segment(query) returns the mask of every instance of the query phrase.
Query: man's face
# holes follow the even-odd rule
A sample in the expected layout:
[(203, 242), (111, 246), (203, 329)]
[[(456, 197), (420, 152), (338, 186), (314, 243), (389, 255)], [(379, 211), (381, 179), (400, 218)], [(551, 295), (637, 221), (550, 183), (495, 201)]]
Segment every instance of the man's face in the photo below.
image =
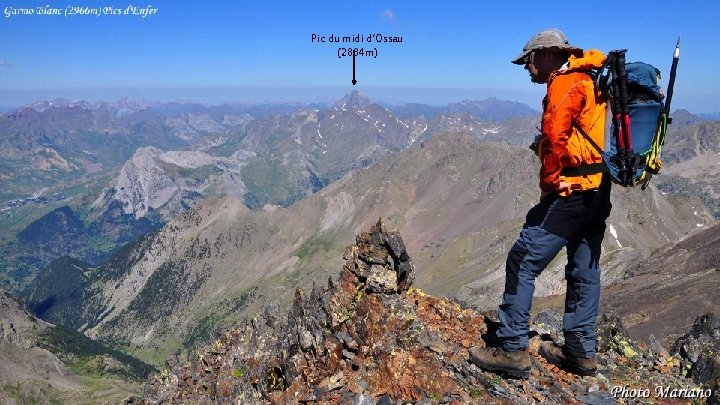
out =
[(525, 64), (524, 68), (529, 72), (532, 82), (539, 84), (545, 83), (547, 79), (543, 63), (543, 58), (544, 54), (538, 51), (532, 51), (525, 60)]

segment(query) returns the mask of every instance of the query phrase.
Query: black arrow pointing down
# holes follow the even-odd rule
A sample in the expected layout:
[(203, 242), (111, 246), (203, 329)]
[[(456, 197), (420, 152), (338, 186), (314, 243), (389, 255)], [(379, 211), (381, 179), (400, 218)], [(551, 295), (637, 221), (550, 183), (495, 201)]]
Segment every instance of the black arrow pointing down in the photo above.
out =
[(356, 85), (357, 81), (355, 78), (356, 70), (356, 55), (354, 51), (353, 53), (353, 73), (352, 84), (355, 85)]

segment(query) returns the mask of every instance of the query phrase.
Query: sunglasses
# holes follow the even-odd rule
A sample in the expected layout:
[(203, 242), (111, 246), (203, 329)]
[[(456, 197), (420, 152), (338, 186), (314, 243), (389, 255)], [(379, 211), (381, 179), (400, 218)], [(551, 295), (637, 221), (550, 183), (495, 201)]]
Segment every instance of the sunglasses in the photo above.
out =
[(527, 65), (533, 62), (535, 51), (533, 50), (522, 59), (521, 61), (523, 65)]

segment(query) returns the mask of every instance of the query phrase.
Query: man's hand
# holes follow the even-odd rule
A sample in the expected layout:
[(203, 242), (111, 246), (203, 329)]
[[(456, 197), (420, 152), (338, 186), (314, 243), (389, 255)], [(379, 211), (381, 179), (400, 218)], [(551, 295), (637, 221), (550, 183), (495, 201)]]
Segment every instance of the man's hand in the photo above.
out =
[(537, 135), (534, 139), (534, 141), (529, 145), (529, 149), (533, 151), (536, 155), (539, 155), (539, 147), (541, 135)]
[[(572, 190), (572, 184), (564, 181), (561, 181), (558, 186), (558, 193), (561, 193), (565, 191), (565, 190), (570, 191)], [(541, 201), (547, 197), (552, 192), (542, 191), (541, 190), (540, 201)]]

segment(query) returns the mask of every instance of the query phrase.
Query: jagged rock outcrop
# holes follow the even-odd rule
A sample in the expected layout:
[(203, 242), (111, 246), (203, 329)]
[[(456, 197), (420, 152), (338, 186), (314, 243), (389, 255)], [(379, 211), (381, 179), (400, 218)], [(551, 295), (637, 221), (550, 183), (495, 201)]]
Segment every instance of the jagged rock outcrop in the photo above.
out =
[(548, 364), (537, 353), (541, 340), (559, 339), (560, 333), (560, 314), (545, 311), (533, 323), (530, 345), (533, 366), (530, 380), (509, 380), (494, 374), (484, 372), (468, 361), (468, 348), (492, 344), (493, 330), (497, 325), (489, 314), (483, 314), (456, 301), (431, 296), (411, 287), (415, 270), (396, 231), (388, 230), (382, 220), (361, 235), (345, 252), (345, 263), (338, 280), (329, 280), (327, 288), (314, 284), (308, 295), (297, 289), (294, 302), (287, 316), (282, 316), (276, 304), (243, 325), (224, 333), (211, 348), (186, 365), (168, 360), (166, 369), (148, 381), (145, 399), (130, 398), (126, 403), (274, 403), (358, 404), (565, 403), (614, 403), (620, 397), (624, 403), (642, 403), (646, 391), (651, 398), (662, 400), (675, 394), (704, 401), (712, 394), (680, 374), (680, 363), (655, 342), (650, 347), (630, 341), (618, 317), (610, 313), (601, 317), (597, 328), (605, 343), (600, 345), (599, 372), (595, 377), (576, 377)]
[(708, 403), (720, 404), (720, 318), (711, 312), (697, 318), (690, 332), (677, 340), (673, 346), (672, 353), (681, 359), (681, 373), (692, 378), (695, 383), (700, 384), (711, 389), (714, 393)]

